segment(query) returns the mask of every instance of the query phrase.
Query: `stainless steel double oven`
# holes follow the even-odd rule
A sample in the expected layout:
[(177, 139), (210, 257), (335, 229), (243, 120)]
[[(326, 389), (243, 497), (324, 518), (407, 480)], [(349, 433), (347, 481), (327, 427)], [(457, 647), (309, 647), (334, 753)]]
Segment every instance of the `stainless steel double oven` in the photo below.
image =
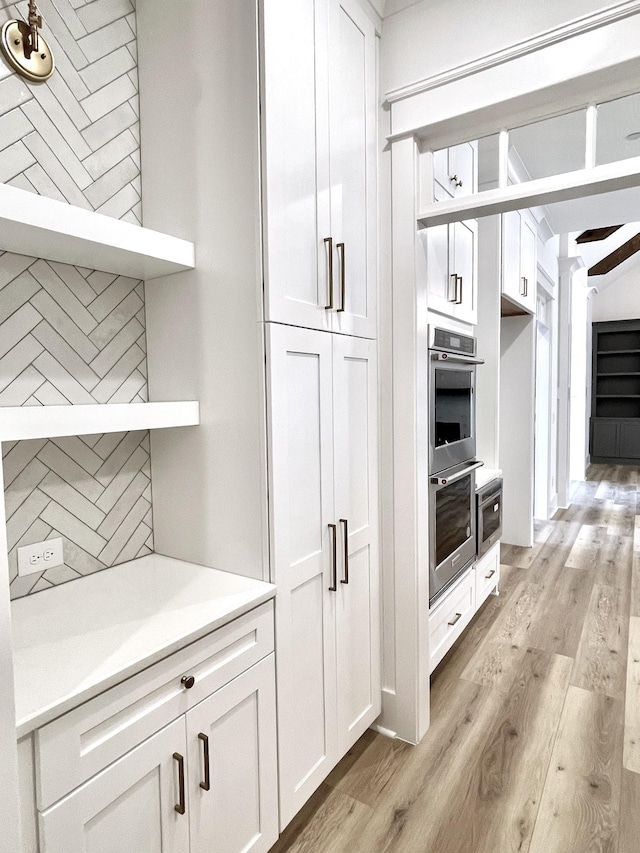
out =
[(476, 366), (484, 362), (477, 358), (475, 338), (435, 327), (429, 327), (429, 421), (430, 443), (429, 455), (430, 593), (430, 606), (476, 558), (476, 517), (475, 472), (483, 463), (475, 460), (476, 440), (475, 394)]

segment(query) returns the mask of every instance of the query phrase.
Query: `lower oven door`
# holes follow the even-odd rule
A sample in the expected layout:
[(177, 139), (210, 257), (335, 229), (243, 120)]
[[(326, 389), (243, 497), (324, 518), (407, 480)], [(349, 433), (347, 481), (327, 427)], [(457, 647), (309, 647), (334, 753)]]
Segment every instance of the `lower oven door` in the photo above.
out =
[(430, 606), (476, 557), (476, 520), (475, 471), (482, 463), (466, 463), (450, 469), (430, 478), (430, 499), (429, 503), (430, 525), (430, 593), (429, 600)]

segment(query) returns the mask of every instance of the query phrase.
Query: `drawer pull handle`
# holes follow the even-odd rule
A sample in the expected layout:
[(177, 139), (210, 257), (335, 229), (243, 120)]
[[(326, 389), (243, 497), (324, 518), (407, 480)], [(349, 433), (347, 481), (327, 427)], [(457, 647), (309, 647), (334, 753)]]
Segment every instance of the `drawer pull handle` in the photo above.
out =
[(335, 244), (337, 251), (341, 253), (341, 307), (336, 310), (339, 312), (345, 312), (346, 286), (346, 271), (345, 248), (344, 242)]
[(462, 613), (457, 612), (453, 620), (448, 622), (448, 625), (451, 626), (455, 625), (459, 620), (462, 616)]
[(210, 791), (210, 767), (209, 744), (209, 739), (207, 735), (202, 732), (198, 734), (198, 738), (202, 741), (203, 745), (204, 773), (204, 780), (199, 783), (201, 788), (206, 791)]
[(485, 577), (485, 579), (490, 579), (496, 572), (496, 570), (491, 570)]
[(179, 784), (179, 803), (174, 806), (175, 811), (184, 816), (186, 810), (185, 799), (185, 785), (184, 762), (184, 757), (180, 754), (174, 751), (173, 756), (174, 760), (178, 762)]
[(190, 675), (188, 676), (183, 676), (181, 679), (181, 683), (185, 689), (190, 689), (194, 686), (195, 682), (195, 677)]

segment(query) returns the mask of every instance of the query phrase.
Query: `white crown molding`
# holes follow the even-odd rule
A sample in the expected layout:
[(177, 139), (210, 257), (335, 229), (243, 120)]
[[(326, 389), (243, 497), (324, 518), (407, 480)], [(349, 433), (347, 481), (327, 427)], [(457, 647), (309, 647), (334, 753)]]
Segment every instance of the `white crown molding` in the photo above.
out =
[(385, 101), (390, 104), (459, 80), (550, 46), (640, 13), (640, 0), (625, 0), (607, 9), (584, 16), (535, 36), (480, 58), (400, 88), (388, 92), (385, 97)]
[(572, 275), (585, 267), (585, 263), (581, 256), (575, 256), (571, 257), (558, 258), (558, 266), (560, 275)]

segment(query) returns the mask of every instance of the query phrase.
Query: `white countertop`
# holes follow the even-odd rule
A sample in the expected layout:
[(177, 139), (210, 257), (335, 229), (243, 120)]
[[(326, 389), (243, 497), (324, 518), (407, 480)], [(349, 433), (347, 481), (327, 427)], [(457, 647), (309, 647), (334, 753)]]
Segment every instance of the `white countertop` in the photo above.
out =
[(476, 491), (483, 487), (493, 480), (502, 477), (502, 469), (493, 469), (482, 467), (476, 470)]
[(99, 693), (212, 631), (275, 596), (275, 585), (156, 554), (152, 554), (12, 602), (17, 737), (22, 736)]

